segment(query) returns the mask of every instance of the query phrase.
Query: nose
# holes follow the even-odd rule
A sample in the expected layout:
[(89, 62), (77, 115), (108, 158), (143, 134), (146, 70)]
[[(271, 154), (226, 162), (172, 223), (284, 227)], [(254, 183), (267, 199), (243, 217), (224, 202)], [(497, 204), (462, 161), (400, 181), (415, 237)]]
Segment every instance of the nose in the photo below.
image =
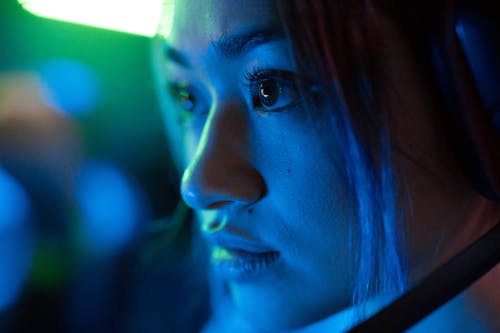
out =
[(250, 135), (248, 127), (248, 117), (243, 105), (236, 101), (227, 101), (210, 110), (203, 128), (194, 156), (183, 173), (181, 185), (181, 193), (184, 201), (191, 207), (198, 210), (219, 208), (223, 206), (231, 206), (238, 205), (247, 206), (259, 200), (266, 193), (265, 184), (261, 175), (252, 164), (252, 152), (250, 146)]

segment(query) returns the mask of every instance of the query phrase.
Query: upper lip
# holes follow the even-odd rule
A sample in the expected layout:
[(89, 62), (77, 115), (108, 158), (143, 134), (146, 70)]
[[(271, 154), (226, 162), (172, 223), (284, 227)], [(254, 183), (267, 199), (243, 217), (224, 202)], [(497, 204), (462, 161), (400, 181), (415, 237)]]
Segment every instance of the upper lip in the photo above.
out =
[(208, 236), (209, 241), (215, 245), (229, 250), (236, 250), (259, 254), (262, 253), (277, 252), (277, 251), (265, 245), (258, 241), (245, 236), (240, 235), (226, 230), (220, 230), (220, 231), (213, 233)]

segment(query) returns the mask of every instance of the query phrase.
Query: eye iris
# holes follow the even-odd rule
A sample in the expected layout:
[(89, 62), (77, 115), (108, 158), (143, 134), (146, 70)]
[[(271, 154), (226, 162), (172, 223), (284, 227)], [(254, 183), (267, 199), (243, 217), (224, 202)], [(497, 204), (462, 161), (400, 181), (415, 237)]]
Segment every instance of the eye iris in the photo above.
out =
[(186, 110), (192, 110), (193, 106), (194, 108), (194, 103), (192, 98), (188, 91), (181, 91), (179, 94), (179, 101), (181, 106)]
[(267, 79), (261, 82), (259, 86), (259, 97), (262, 104), (269, 107), (274, 105), (276, 102), (279, 96), (280, 90), (280, 88), (278, 84), (275, 80)]

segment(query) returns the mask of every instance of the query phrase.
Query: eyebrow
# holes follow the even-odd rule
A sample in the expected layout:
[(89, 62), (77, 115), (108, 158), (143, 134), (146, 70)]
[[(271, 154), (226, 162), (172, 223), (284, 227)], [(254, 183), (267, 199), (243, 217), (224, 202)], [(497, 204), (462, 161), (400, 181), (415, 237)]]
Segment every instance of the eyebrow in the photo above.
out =
[[(269, 28), (257, 29), (246, 32), (229, 35), (221, 35), (217, 40), (210, 42), (210, 47), (227, 59), (233, 59), (242, 56), (258, 46), (277, 40), (285, 38), (285, 34), (283, 30), (276, 27), (267, 27)], [(164, 53), (166, 58), (184, 67), (190, 67), (189, 62), (185, 54), (168, 44), (165, 44)]]
[(251, 50), (259, 46), (279, 39), (283, 39), (285, 35), (282, 29), (269, 27), (268, 28), (253, 30), (249, 32), (231, 35), (223, 35), (210, 44), (213, 48), (225, 57), (229, 59), (239, 57), (247, 53)]

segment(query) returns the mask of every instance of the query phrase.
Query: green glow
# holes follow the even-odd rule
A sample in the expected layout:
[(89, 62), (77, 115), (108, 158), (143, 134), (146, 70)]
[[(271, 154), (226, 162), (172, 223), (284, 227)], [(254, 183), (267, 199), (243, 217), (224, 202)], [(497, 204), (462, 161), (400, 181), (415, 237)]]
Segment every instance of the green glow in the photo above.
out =
[(219, 247), (215, 247), (212, 252), (212, 260), (220, 261), (223, 260), (229, 260), (234, 258), (234, 255), (232, 254), (227, 250)]
[[(217, 212), (214, 210), (203, 210), (198, 212), (201, 225), (201, 230), (206, 233), (212, 233), (217, 231), (224, 227), (225, 223), (224, 221), (225, 220), (216, 222)], [(216, 226), (214, 226), (214, 223), (216, 223)]]
[(170, 31), (173, 13), (173, 0), (127, 0), (18, 0), (24, 9), (38, 16), (74, 23), (150, 37), (154, 37), (157, 33), (163, 36), (167, 36)]

